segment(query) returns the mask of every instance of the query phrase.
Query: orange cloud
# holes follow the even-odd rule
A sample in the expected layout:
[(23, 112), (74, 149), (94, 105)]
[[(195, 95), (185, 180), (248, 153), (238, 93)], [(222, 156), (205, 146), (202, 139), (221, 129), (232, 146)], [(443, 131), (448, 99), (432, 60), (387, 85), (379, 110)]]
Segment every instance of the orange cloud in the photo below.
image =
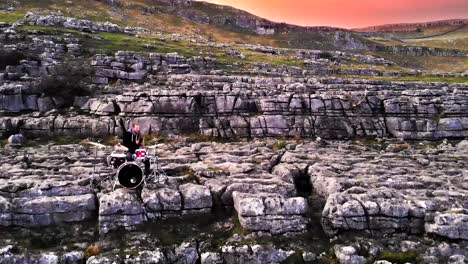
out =
[(263, 17), (276, 21), (308, 26), (316, 26), (323, 25), (350, 28), (369, 26), (381, 24), (408, 22), (421, 22), (454, 18), (468, 18), (468, 0), (207, 0), (207, 2), (233, 6)]

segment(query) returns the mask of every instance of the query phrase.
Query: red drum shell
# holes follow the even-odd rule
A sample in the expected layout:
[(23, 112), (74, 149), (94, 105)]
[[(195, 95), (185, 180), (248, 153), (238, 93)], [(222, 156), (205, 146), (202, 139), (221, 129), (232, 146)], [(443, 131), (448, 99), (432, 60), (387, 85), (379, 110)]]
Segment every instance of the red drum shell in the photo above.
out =
[(137, 149), (135, 152), (136, 159), (137, 158), (145, 158), (147, 154), (146, 150), (144, 149)]

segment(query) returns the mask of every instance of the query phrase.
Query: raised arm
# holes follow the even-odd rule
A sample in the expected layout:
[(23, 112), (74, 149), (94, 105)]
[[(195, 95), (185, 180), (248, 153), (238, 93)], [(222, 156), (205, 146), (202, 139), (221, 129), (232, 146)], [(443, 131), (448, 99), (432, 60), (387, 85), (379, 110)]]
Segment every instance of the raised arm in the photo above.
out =
[(127, 129), (126, 130), (124, 122), (122, 118), (119, 118), (119, 125), (122, 131), (122, 137), (124, 137), (126, 133)]

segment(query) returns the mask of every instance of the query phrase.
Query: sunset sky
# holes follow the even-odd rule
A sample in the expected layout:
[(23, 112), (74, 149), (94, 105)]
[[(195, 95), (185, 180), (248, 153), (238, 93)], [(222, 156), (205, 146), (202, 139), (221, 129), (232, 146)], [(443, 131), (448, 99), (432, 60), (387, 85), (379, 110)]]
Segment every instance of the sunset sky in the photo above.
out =
[(209, 2), (233, 6), (247, 11), (259, 16), (278, 22), (286, 22), (299, 25), (310, 26), (317, 26), (321, 25), (351, 28), (362, 27), (382, 24), (406, 22), (421, 22), (454, 18), (468, 18), (468, 0), (205, 0)]

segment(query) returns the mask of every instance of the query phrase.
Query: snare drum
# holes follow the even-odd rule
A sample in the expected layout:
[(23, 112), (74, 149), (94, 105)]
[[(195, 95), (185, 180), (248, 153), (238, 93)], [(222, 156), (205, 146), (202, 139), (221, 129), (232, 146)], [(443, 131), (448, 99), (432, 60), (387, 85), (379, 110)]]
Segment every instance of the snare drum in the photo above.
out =
[(137, 149), (135, 152), (135, 156), (137, 160), (141, 160), (146, 158), (147, 154), (147, 151), (144, 149)]
[(114, 169), (118, 169), (120, 166), (126, 162), (126, 154), (120, 153), (113, 153), (109, 156), (108, 157), (108, 165), (113, 167)]

